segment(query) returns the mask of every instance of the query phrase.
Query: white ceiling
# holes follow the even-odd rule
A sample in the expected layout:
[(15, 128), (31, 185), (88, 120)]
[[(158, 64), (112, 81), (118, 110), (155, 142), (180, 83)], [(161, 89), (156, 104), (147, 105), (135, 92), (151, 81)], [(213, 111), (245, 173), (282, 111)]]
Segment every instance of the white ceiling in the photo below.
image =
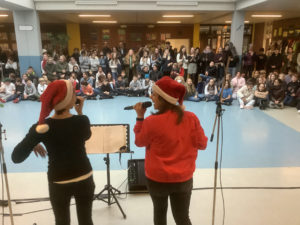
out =
[[(41, 23), (70, 23), (91, 24), (93, 20), (117, 20), (119, 24), (156, 24), (157, 21), (162, 20), (180, 20), (184, 24), (192, 24), (196, 23), (209, 24), (223, 24), (227, 21), (232, 19), (232, 12), (228, 11), (218, 12), (209, 12), (197, 13), (182, 11), (174, 12), (170, 13), (164, 12), (151, 12), (147, 11), (139, 12), (141, 11), (119, 12), (110, 12), (108, 11), (102, 12), (97, 12), (66, 13), (58, 12), (40, 12), (39, 14)], [(268, 21), (279, 20), (300, 17), (300, 11), (247, 11), (244, 19), (250, 21), (250, 23), (256, 23)], [(281, 18), (272, 19), (260, 18), (254, 18), (250, 16), (253, 14), (281, 14), (284, 16)], [(80, 14), (109, 14), (112, 16), (109, 18), (82, 18), (77, 16)], [(195, 16), (192, 18), (164, 18), (161, 16), (166, 14), (192, 14)], [(3, 11), (2, 13), (9, 14), (9, 17), (0, 17), (0, 23), (13, 23), (12, 13)]]

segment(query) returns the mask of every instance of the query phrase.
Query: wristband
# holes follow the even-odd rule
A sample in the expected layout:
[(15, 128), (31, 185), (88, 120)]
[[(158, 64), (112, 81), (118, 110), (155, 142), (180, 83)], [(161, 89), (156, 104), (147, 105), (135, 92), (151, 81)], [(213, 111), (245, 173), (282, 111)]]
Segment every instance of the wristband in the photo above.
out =
[(143, 118), (136, 118), (136, 121), (143, 121), (145, 119)]

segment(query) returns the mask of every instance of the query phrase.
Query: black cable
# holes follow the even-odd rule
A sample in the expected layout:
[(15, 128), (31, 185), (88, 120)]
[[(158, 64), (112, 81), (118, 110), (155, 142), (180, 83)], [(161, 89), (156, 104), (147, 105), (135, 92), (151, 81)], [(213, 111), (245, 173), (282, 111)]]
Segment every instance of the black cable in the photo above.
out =
[(224, 225), (225, 221), (226, 212), (225, 209), (225, 203), (223, 190), (222, 179), (222, 167), (223, 151), (223, 121), (222, 112), (220, 117), (221, 123), (221, 146), (220, 163), (220, 168), (219, 172), (220, 188), (221, 192), (223, 207), (223, 222), (222, 224)]
[[(4, 203), (4, 186), (3, 171), (3, 165), (2, 161), (3, 163), (2, 159), (3, 161), (2, 156), (2, 154), (0, 154), (1, 171), (1, 181), (2, 185), (1, 183), (2, 191), (2, 225), (4, 225), (4, 206), (5, 208)], [(1, 133), (0, 135), (2, 135)]]

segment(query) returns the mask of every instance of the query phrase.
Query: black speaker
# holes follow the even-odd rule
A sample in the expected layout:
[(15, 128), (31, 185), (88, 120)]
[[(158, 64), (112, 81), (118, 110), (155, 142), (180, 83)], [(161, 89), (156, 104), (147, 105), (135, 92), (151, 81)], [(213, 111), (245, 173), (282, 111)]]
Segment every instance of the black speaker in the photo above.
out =
[(132, 160), (128, 160), (128, 183), (129, 191), (143, 190), (147, 190), (145, 173), (144, 164), (144, 159), (134, 159)]

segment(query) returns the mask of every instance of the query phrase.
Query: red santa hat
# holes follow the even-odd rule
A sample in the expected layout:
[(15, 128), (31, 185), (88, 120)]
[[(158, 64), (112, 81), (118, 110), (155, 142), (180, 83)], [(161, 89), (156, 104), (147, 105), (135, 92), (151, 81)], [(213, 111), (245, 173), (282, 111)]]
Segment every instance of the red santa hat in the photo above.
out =
[(72, 83), (68, 80), (58, 80), (49, 84), (45, 91), (43, 93), (40, 98), (41, 104), (42, 102), (40, 116), (39, 118), (38, 125), (35, 130), (39, 133), (46, 133), (49, 129), (49, 125), (45, 124), (45, 120), (49, 115), (53, 109), (57, 110), (61, 110), (66, 108), (70, 103), (72, 99), (74, 93)]
[(153, 85), (152, 89), (165, 100), (170, 103), (174, 105), (178, 104), (177, 103), (178, 101), (179, 105), (182, 105), (186, 91), (186, 90), (185, 86), (181, 84), (167, 76), (165, 76), (159, 80)]

